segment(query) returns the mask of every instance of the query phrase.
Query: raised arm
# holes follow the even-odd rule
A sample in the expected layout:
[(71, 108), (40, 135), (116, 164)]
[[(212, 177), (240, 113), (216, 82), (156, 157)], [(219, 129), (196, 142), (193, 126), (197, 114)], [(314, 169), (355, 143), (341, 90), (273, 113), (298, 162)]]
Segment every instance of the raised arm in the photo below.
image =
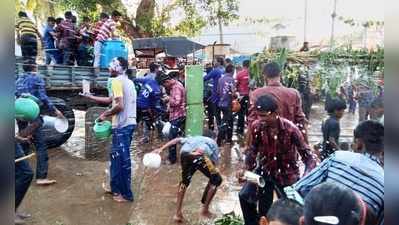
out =
[(180, 142), (182, 138), (176, 138), (166, 143), (166, 144), (159, 148), (154, 150), (153, 152), (156, 153), (160, 154), (160, 152), (161, 154), (163, 150), (168, 148), (169, 147), (177, 144), (180, 143)]

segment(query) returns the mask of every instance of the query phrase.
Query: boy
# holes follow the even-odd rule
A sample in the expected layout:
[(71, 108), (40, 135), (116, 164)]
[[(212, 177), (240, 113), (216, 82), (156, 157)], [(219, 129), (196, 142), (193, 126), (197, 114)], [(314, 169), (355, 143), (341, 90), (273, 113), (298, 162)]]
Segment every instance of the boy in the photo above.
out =
[(197, 170), (199, 170), (210, 179), (204, 191), (201, 201), (203, 205), (201, 211), (201, 215), (205, 217), (212, 217), (212, 214), (209, 210), (209, 206), (217, 190), (217, 188), (222, 182), (222, 178), (215, 166), (219, 159), (219, 153), (218, 146), (214, 140), (215, 136), (213, 132), (209, 131), (205, 131), (203, 136), (198, 136), (182, 138), (176, 138), (170, 141), (159, 149), (154, 150), (155, 153), (160, 153), (165, 149), (178, 143), (182, 144), (181, 151), (182, 179), (178, 188), (177, 201), (177, 211), (173, 218), (177, 222), (183, 222), (184, 218), (182, 212), (182, 206), (183, 200), (186, 190), (190, 183), (192, 177)]
[(303, 214), (303, 207), (299, 203), (294, 200), (288, 199), (279, 199), (273, 203), (270, 209), (267, 214), (267, 218), (262, 216), (259, 222), (259, 225), (299, 225), (299, 221), (301, 217)]
[(321, 129), (323, 134), (323, 139), (322, 150), (320, 155), (322, 160), (326, 158), (338, 149), (339, 147), (340, 126), (339, 121), (343, 116), (346, 108), (346, 104), (343, 100), (339, 99), (333, 99), (327, 107), (327, 111), (329, 115), (328, 119), (322, 123)]
[(55, 43), (56, 35), (54, 27), (55, 27), (56, 19), (53, 17), (48, 17), (47, 21), (47, 25), (44, 31), (44, 35), (43, 39), (44, 43), (46, 60), (45, 59), (46, 65), (50, 65), (52, 61), (57, 64), (58, 51), (55, 47)]

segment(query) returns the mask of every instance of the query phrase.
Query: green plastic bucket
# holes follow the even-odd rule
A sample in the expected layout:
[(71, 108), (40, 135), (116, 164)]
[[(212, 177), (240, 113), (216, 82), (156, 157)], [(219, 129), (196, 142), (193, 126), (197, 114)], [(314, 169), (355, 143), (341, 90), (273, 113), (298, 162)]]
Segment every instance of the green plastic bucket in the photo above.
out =
[(112, 125), (110, 121), (104, 121), (100, 122), (97, 120), (95, 120), (95, 124), (93, 128), (94, 136), (98, 139), (106, 139), (111, 136), (112, 130)]
[(16, 119), (25, 120), (26, 120), (30, 121), (35, 119), (39, 116), (40, 110), (39, 106), (35, 101), (30, 98), (21, 97), (15, 100), (15, 115)]

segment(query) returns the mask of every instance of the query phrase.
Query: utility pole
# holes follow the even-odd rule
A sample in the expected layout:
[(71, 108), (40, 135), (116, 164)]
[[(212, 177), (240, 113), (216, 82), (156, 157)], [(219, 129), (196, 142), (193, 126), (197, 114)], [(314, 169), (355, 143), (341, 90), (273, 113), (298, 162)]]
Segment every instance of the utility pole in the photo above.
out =
[(336, 15), (337, 1), (338, 0), (334, 0), (334, 8), (333, 12), (331, 16), (332, 16), (332, 23), (331, 32), (330, 45), (330, 49), (333, 49), (334, 45), (334, 28)]
[(308, 6), (308, 0), (305, 0), (304, 18), (304, 42), (307, 42), (307, 24), (308, 8), (307, 10)]
[(220, 43), (223, 44), (223, 35), (222, 20), (220, 15), (221, 7), (221, 2), (222, 1), (218, 0), (218, 21), (219, 31), (220, 39)]

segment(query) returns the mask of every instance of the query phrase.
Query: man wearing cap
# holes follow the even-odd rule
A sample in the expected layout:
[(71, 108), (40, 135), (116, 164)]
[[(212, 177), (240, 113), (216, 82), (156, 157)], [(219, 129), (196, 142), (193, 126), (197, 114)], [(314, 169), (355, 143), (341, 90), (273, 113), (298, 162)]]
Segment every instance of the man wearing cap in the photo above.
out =
[(128, 78), (125, 72), (128, 67), (128, 63), (126, 59), (119, 57), (112, 60), (109, 67), (111, 74), (116, 74), (116, 77), (112, 79), (110, 95), (109, 97), (98, 97), (89, 95), (85, 95), (86, 97), (99, 103), (108, 104), (112, 104), (112, 107), (101, 114), (97, 120), (102, 121), (108, 117), (112, 117), (112, 144), (110, 154), (110, 170), (111, 180), (110, 182), (111, 190), (105, 190), (113, 194), (113, 199), (118, 202), (122, 202), (133, 201), (133, 193), (131, 189), (131, 168), (130, 147), (136, 125), (136, 92), (134, 83)]
[[(185, 89), (181, 83), (168, 75), (163, 73), (161, 73), (157, 78), (158, 82), (165, 87), (170, 94), (167, 98), (169, 115), (169, 120), (172, 126), (169, 135), (169, 139), (171, 140), (175, 138), (179, 135), (183, 135), (185, 121), (186, 117), (186, 93)], [(177, 159), (176, 145), (172, 145), (169, 149), (169, 154), (168, 158), (170, 163), (172, 164), (176, 163)]]
[(266, 182), (265, 187), (259, 187), (255, 184), (247, 181), (241, 190), (239, 194), (240, 203), (246, 225), (257, 225), (260, 217), (266, 215), (273, 201), (273, 191), (275, 190), (279, 197), (284, 197), (283, 188), (293, 184), (299, 179), (300, 173), (298, 163), (300, 154), (302, 160), (306, 167), (305, 173), (310, 172), (316, 165), (316, 157), (312, 152), (306, 143), (300, 130), (290, 121), (280, 116), (278, 112), (278, 105), (273, 96), (266, 94), (257, 98), (255, 105), (257, 117), (250, 125), (248, 131), (252, 142), (246, 152), (245, 163), (245, 167), (237, 174), (241, 182), (245, 170), (249, 170), (254, 172), (263, 177)]

